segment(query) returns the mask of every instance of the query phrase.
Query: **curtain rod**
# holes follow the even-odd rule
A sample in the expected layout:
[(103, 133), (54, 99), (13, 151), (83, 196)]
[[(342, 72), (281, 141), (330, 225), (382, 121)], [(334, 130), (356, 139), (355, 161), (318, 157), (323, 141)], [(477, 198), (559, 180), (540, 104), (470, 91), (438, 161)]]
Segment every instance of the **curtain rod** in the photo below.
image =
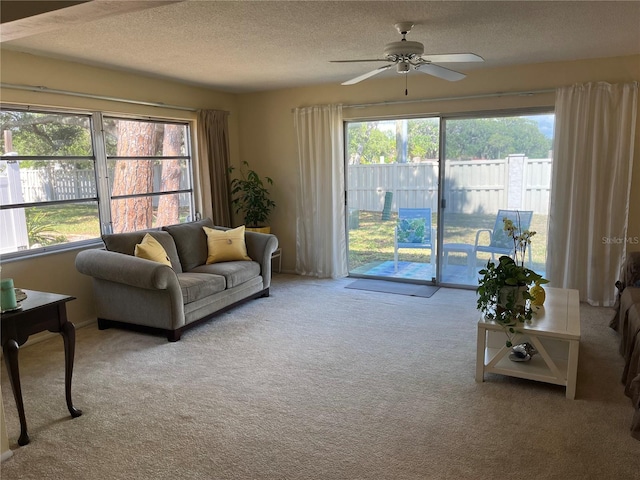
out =
[[(541, 90), (522, 91), (514, 92), (496, 92), (494, 93), (449, 97), (429, 98), (408, 100), (386, 101), (360, 104), (342, 104), (343, 109), (350, 108), (362, 108), (375, 106), (394, 105), (405, 104), (422, 103), (442, 101), (462, 100), (486, 98), (509, 96), (532, 96), (537, 94), (554, 93), (556, 89), (545, 89)], [(295, 108), (290, 111), (294, 112)]]
[[(64, 95), (101, 100), (170, 109), (194, 112), (196, 112), (200, 109), (154, 102), (147, 102), (116, 97), (106, 96), (54, 89), (44, 86), (22, 85), (16, 84), (0, 83), (0, 88)], [(536, 94), (553, 93), (556, 89), (546, 89), (544, 90), (538, 90), (514, 92), (498, 92), (494, 93), (452, 97), (429, 98), (409, 100), (403, 100), (379, 102), (359, 104), (343, 105), (343, 108), (362, 108), (374, 106), (392, 105), (433, 102), (442, 101), (463, 100), (485, 98), (508, 96), (532, 96)], [(225, 113), (231, 113), (226, 110)]]
[(147, 106), (194, 112), (198, 112), (198, 109), (189, 107), (178, 106), (161, 103), (140, 101), (122, 98), (98, 95), (49, 88), (45, 86), (38, 86), (0, 83), (0, 88), (29, 91), (34, 92), (55, 94), (79, 97), (99, 100), (103, 100), (115, 102)]
[(485, 94), (461, 96), (433, 98), (429, 98), (410, 100), (403, 100), (379, 102), (359, 104), (343, 105), (343, 108), (362, 108), (374, 106), (391, 105), (403, 104), (422, 103), (442, 101), (462, 100), (497, 97), (510, 96), (532, 96), (538, 94), (552, 93), (556, 91), (555, 89), (545, 89), (543, 90), (537, 90), (513, 92), (500, 92)]

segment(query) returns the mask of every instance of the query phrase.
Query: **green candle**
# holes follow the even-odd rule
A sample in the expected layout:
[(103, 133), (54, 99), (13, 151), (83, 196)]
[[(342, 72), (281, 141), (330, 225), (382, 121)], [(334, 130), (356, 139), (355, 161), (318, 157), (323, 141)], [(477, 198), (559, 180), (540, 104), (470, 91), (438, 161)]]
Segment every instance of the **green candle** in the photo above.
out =
[(0, 307), (2, 311), (11, 310), (17, 308), (17, 304), (14, 286), (13, 279), (9, 278), (0, 281), (1, 292), (0, 297)]

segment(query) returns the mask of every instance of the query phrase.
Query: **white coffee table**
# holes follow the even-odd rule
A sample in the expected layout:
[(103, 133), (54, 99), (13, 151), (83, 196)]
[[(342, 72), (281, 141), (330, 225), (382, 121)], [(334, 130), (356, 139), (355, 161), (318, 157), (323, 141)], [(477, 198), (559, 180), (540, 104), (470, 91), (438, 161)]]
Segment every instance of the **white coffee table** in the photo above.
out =
[(575, 399), (580, 332), (579, 297), (578, 291), (574, 290), (545, 287), (546, 299), (544, 305), (534, 315), (532, 323), (517, 329), (520, 333), (514, 338), (513, 345), (529, 341), (539, 352), (527, 362), (514, 362), (509, 359), (510, 348), (505, 346), (506, 336), (502, 327), (498, 323), (481, 318), (478, 323), (476, 381), (483, 382), (485, 372), (494, 373), (554, 384), (566, 386), (566, 398)]

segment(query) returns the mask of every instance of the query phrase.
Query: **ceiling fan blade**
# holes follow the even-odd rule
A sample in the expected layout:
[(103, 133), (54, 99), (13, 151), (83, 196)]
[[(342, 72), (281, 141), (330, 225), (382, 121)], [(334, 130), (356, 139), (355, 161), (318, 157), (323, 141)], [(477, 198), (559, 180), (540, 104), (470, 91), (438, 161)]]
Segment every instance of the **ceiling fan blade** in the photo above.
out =
[(415, 69), (420, 72), (434, 76), (445, 80), (452, 81), (457, 81), (462, 79), (466, 77), (466, 75), (456, 71), (448, 69), (444, 67), (429, 63), (427, 64), (422, 64), (415, 66)]
[(358, 59), (356, 60), (334, 60), (329, 62), (332, 63), (346, 63), (365, 62), (389, 62), (389, 60), (387, 59)]
[(462, 63), (467, 62), (484, 62), (484, 60), (481, 56), (471, 53), (455, 53), (451, 54), (445, 54), (423, 55), (420, 57), (424, 60), (435, 63), (450, 63), (458, 62)]
[(378, 68), (374, 70), (344, 82), (340, 85), (352, 85), (360, 82), (361, 81), (371, 77), (379, 73), (392, 67), (394, 64), (390, 64)]

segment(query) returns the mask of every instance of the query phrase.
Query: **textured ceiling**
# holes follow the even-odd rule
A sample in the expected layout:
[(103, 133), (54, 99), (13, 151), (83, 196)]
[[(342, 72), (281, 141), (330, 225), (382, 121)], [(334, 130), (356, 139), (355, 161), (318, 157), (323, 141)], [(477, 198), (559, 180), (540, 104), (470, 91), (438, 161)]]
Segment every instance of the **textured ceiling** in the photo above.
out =
[[(456, 1), (257, 1), (118, 1), (98, 0), (2, 24), (2, 48), (139, 73), (232, 92), (249, 92), (328, 83), (339, 83), (378, 67), (375, 63), (328, 63), (333, 60), (381, 57), (385, 43), (400, 40), (393, 23), (410, 20), (416, 24), (407, 39), (424, 43), (426, 53), (473, 52), (485, 58), (484, 64), (451, 64), (447, 66), (471, 75), (477, 69), (523, 64), (640, 54), (640, 1), (478, 1), (474, 2)], [(392, 68), (375, 78), (397, 75)]]

